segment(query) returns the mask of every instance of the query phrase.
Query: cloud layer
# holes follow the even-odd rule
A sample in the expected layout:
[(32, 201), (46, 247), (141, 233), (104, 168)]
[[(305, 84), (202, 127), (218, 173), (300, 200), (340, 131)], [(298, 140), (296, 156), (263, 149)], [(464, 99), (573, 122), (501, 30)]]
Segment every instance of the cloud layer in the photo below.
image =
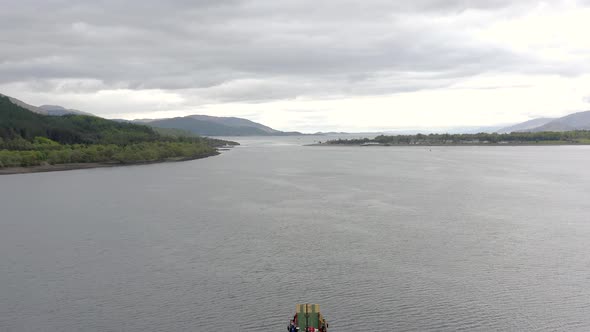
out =
[[(472, 1), (421, 0), (417, 1), (368, 0), (364, 1), (259, 0), (171, 1), (83, 1), (48, 0), (5, 3), (0, 14), (0, 92), (35, 103), (59, 103), (109, 117), (161, 116), (208, 112), (212, 114), (249, 114), (278, 126), (286, 125), (284, 118), (296, 118), (298, 130), (319, 129), (318, 119), (341, 129), (353, 128), (365, 111), (343, 108), (362, 100), (374, 105), (371, 111), (377, 121), (366, 123), (366, 129), (412, 125), (410, 112), (423, 112), (432, 105), (399, 101), (442, 94), (445, 107), (468, 107), (472, 109), (450, 110), (457, 125), (491, 122), (500, 123), (524, 119), (531, 113), (563, 113), (586, 105), (590, 88), (582, 87), (590, 73), (590, 40), (584, 34), (590, 30), (590, 3), (586, 1)], [(527, 96), (533, 91), (544, 91), (551, 85), (567, 86), (579, 91), (554, 91), (561, 94), (545, 103), (566, 102), (555, 109), (532, 109), (538, 105), (508, 91), (516, 90)], [(491, 118), (472, 106), (500, 97), (504, 91), (517, 106)], [(466, 105), (456, 98), (471, 98), (472, 93), (482, 99)]]

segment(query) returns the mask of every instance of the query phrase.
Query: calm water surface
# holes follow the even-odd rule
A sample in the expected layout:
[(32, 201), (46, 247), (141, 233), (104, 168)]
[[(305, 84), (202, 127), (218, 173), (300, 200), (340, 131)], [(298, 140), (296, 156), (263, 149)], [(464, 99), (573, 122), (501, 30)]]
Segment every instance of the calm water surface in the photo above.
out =
[(187, 162), (37, 174), (0, 176), (0, 331), (283, 331), (298, 302), (319, 302), (334, 331), (490, 331), (589, 331), (590, 323), (590, 147), (306, 147), (299, 144), (312, 138), (242, 139), (244, 145), (216, 157)]

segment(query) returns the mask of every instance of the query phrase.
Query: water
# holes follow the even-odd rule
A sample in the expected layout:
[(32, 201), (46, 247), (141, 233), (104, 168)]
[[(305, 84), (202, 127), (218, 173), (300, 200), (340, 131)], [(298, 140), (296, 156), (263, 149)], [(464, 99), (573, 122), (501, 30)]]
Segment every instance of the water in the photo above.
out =
[(248, 331), (283, 331), (298, 302), (318, 302), (333, 331), (425, 331), (488, 330), (590, 331), (590, 147), (432, 147), (307, 147), (298, 145), (312, 138), (244, 139), (244, 145), (216, 157), (187, 162), (0, 177), (0, 331)]

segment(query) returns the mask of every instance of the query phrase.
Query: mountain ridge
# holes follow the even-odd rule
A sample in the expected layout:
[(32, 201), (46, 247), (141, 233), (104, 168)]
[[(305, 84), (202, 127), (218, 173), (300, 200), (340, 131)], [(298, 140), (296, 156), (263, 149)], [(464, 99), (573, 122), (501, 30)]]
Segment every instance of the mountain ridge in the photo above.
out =
[[(244, 118), (234, 117), (221, 117), (196, 114), (182, 117), (154, 119), (137, 119), (133, 120), (109, 119), (118, 122), (140, 124), (156, 128), (167, 129), (179, 129), (196, 135), (207, 136), (279, 136), (302, 135), (300, 132), (288, 132), (280, 131), (259, 123)], [(34, 113), (49, 116), (60, 116), (72, 114), (76, 115), (97, 116), (90, 113), (57, 105), (47, 105), (35, 106), (13, 97), (6, 95), (0, 93), (0, 96), (6, 97), (14, 104)]]
[(46, 114), (46, 115), (55, 116), (60, 116), (70, 114), (84, 115), (91, 116), (96, 116), (93, 114), (74, 109), (68, 109), (62, 106), (56, 105), (42, 105), (37, 108), (41, 110), (47, 113)]
[(6, 97), (14, 104), (35, 113), (43, 115), (56, 116), (60, 116), (70, 114), (80, 115), (95, 116), (93, 114), (73, 109), (67, 109), (64, 107), (57, 105), (47, 105), (35, 106), (13, 97), (0, 93), (0, 96)]
[(544, 125), (556, 119), (557, 118), (547, 118), (543, 117), (541, 118), (537, 118), (529, 120), (524, 122), (511, 125), (497, 130), (498, 133), (506, 133), (517, 132), (525, 130), (533, 129), (540, 126)]
[(280, 131), (256, 122), (247, 119), (235, 117), (221, 117), (197, 114), (181, 117), (158, 119), (144, 119), (132, 120), (131, 122), (144, 124), (152, 127), (172, 129), (181, 129), (198, 135), (207, 136), (283, 136), (304, 135), (299, 132), (288, 132)]
[(99, 117), (76, 114), (68, 114), (61, 116), (53, 116), (37, 113), (15, 103), (7, 96), (0, 96), (0, 174), (11, 174), (21, 172), (23, 167), (28, 168), (26, 172), (59, 170), (117, 165), (187, 160), (207, 157), (219, 154), (217, 147), (229, 144), (234, 145), (238, 143), (203, 137), (160, 133), (154, 128), (144, 125), (110, 120)]
[(590, 111), (583, 111), (570, 114), (554, 120), (546, 124), (539, 127), (533, 129), (532, 131), (536, 132), (541, 131), (559, 131), (582, 130), (590, 130)]
[(501, 129), (496, 132), (500, 133), (521, 132), (533, 132), (554, 131), (559, 132), (577, 130), (590, 130), (590, 111), (582, 111), (563, 116), (558, 118), (538, 118), (530, 120), (507, 127)]

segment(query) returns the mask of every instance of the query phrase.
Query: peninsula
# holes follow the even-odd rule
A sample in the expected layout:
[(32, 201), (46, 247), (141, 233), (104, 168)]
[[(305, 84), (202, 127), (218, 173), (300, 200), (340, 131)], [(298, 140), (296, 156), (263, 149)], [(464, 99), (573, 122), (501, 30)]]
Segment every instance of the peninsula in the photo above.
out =
[(0, 174), (62, 170), (83, 168), (152, 163), (157, 162), (187, 160), (207, 157), (219, 154), (217, 147), (239, 144), (234, 142), (189, 135), (169, 135), (144, 125), (118, 122), (88, 115), (72, 114), (53, 116), (36, 113), (14, 103), (7, 96), (0, 96)]
[(552, 132), (554, 131), (536, 132), (516, 132), (500, 134), (496, 133), (460, 134), (436, 134), (396, 135), (380, 135), (372, 139), (367, 138), (330, 140), (317, 145), (346, 145), (369, 146), (403, 146), (424, 145), (428, 146), (437, 145), (590, 145), (590, 131), (586, 130), (574, 130), (576, 131)]

